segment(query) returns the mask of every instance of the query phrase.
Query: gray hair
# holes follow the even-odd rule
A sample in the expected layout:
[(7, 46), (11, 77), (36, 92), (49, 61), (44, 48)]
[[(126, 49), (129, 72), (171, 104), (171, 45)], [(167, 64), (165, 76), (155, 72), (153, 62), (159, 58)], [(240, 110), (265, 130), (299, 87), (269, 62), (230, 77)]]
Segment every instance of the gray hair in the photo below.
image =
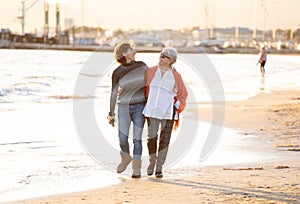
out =
[(163, 47), (162, 53), (166, 53), (170, 59), (173, 59), (176, 63), (177, 57), (178, 54), (176, 49), (172, 47), (165, 47), (164, 49)]

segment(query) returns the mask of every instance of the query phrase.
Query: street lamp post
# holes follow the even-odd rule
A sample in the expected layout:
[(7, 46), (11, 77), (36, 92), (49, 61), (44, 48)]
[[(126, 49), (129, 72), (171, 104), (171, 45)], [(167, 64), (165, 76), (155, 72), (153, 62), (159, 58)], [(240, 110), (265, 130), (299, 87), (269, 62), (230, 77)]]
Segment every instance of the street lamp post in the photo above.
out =
[(22, 1), (21, 4), (22, 6), (21, 15), (20, 19), (21, 18), (22, 33), (23, 36), (25, 33), (25, 1)]
[(45, 22), (44, 27), (44, 43), (46, 44), (48, 43), (49, 27), (49, 4), (46, 0), (44, 3), (44, 16), (45, 14), (44, 19), (45, 21), (44, 24)]
[(59, 1), (57, 1), (56, 6), (56, 38), (58, 42), (60, 38), (60, 5)]

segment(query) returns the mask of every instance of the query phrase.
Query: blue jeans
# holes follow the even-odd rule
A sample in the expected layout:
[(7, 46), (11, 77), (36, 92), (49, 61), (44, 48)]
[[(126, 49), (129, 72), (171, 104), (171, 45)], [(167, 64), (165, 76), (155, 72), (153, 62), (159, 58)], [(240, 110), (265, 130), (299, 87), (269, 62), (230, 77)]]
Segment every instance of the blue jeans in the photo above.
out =
[(119, 141), (120, 147), (122, 152), (125, 153), (130, 153), (128, 140), (131, 121), (133, 122), (133, 141), (134, 145), (133, 152), (133, 159), (135, 160), (139, 160), (141, 159), (142, 151), (142, 134), (145, 121), (144, 115), (142, 113), (144, 108), (144, 104), (126, 105), (120, 105), (119, 103), (118, 107), (118, 111)]

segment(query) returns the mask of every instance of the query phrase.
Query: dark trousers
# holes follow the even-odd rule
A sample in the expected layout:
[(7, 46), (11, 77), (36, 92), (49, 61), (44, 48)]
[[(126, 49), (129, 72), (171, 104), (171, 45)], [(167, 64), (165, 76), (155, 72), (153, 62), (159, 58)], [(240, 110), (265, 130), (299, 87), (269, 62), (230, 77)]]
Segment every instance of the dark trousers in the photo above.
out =
[(260, 69), (262, 74), (265, 74), (265, 68), (264, 68), (266, 61), (261, 61), (261, 64)]
[[(156, 162), (156, 171), (161, 171), (167, 155), (169, 145), (174, 122), (174, 120), (162, 120), (151, 117), (147, 119), (148, 125), (148, 141), (147, 145), (150, 158), (149, 157), (150, 163), (154, 166)], [(159, 144), (158, 151), (157, 153), (157, 149), (158, 131), (160, 125), (161, 127), (160, 135), (159, 140)]]

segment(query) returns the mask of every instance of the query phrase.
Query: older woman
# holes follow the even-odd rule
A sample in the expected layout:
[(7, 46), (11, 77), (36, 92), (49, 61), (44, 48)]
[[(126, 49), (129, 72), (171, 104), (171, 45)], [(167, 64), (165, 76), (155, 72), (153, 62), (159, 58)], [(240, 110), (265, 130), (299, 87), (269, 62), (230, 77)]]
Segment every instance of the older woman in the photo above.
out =
[[(162, 167), (166, 159), (169, 144), (173, 127), (174, 121), (176, 126), (178, 125), (179, 113), (182, 112), (186, 105), (187, 91), (180, 74), (176, 70), (172, 65), (176, 62), (177, 56), (177, 51), (173, 48), (164, 48), (161, 52), (158, 65), (155, 66), (148, 69), (145, 74), (145, 86), (147, 101), (143, 114), (147, 117), (148, 127), (148, 143), (147, 143), (149, 155), (149, 161), (150, 163), (147, 169), (147, 173), (150, 177), (153, 173), (156, 165), (155, 176), (158, 178), (163, 178)], [(161, 127), (158, 152), (157, 150), (157, 145), (159, 124)]]
[(115, 120), (115, 114), (114, 112), (117, 99), (118, 97), (118, 123), (119, 131), (118, 129), (119, 138), (121, 161), (117, 168), (117, 172), (120, 173), (124, 171), (132, 160), (130, 155), (128, 139), (131, 122), (133, 123), (133, 144), (134, 142), (132, 169), (133, 169), (132, 178), (141, 178), (141, 166), (142, 144), (142, 132), (145, 120), (142, 112), (146, 101), (144, 89), (144, 74), (148, 67), (143, 61), (135, 61), (135, 57), (136, 51), (127, 43), (122, 43), (115, 47), (115, 60), (121, 64), (113, 71), (112, 78), (112, 85), (110, 103), (110, 110), (108, 118), (109, 123), (113, 125)]

